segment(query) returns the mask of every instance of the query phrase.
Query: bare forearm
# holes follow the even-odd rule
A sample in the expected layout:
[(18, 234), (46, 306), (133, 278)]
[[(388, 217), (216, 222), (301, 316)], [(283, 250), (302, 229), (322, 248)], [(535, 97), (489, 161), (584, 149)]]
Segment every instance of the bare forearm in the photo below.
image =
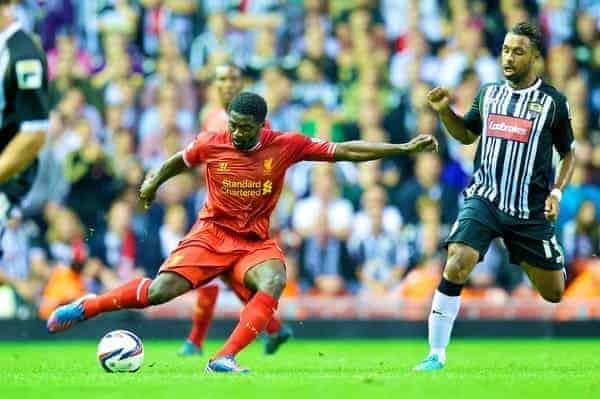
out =
[(255, 29), (263, 27), (278, 28), (282, 24), (283, 20), (281, 16), (277, 14), (253, 14), (249, 15), (243, 14), (237, 14), (230, 19), (232, 26), (238, 29)]
[(166, 161), (160, 167), (153, 177), (153, 183), (157, 188), (163, 183), (173, 177), (183, 172), (187, 167), (183, 160), (183, 156), (181, 152), (178, 152), (171, 157)]
[(349, 161), (358, 162), (374, 160), (393, 156), (406, 154), (410, 152), (407, 144), (376, 143), (363, 141), (351, 141), (336, 144), (336, 150), (334, 156), (334, 161)]
[(439, 112), (439, 116), (442, 123), (450, 135), (460, 142), (464, 144), (470, 144), (474, 142), (477, 137), (467, 129), (463, 119), (454, 113), (451, 108), (447, 108)]
[(188, 0), (167, 0), (166, 5), (172, 10), (176, 12), (185, 13), (190, 13), (195, 11), (198, 7), (197, 2), (193, 2)]
[(572, 176), (575, 163), (575, 155), (572, 149), (570, 152), (565, 155), (561, 161), (557, 172), (557, 176), (554, 187), (560, 189), (561, 191), (564, 190), (569, 183)]
[(0, 155), (0, 183), (3, 183), (26, 169), (35, 159), (45, 143), (45, 132), (28, 132), (26, 133), (20, 133), (12, 139), (4, 149)]

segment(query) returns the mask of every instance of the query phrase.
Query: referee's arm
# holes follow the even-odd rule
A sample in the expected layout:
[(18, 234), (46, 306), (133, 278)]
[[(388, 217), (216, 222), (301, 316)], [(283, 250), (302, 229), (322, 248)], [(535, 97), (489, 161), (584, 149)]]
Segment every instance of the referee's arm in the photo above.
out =
[(0, 184), (4, 183), (24, 170), (34, 161), (44, 145), (46, 136), (46, 129), (32, 129), (34, 130), (21, 131), (13, 138), (0, 155)]
[(43, 59), (29, 57), (24, 59), (18, 59), (11, 65), (13, 80), (9, 85), (14, 91), (15, 111), (16, 120), (19, 126), (19, 131), (8, 144), (0, 155), (0, 185), (22, 172), (34, 161), (43, 147), (46, 139), (46, 134), (49, 123), (48, 108), (48, 97), (47, 66)]

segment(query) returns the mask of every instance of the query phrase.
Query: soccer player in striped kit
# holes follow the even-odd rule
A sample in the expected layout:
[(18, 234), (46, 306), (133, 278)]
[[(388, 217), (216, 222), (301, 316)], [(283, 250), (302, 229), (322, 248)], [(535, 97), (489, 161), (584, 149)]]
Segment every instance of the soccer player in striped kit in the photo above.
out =
[[(565, 96), (537, 76), (533, 67), (540, 54), (542, 39), (539, 29), (530, 23), (522, 22), (515, 25), (506, 35), (501, 52), (502, 68), (505, 82), (485, 85), (480, 88), (470, 109), (464, 117), (457, 116), (450, 108), (450, 94), (445, 88), (436, 87), (428, 93), (429, 104), (436, 111), (449, 134), (463, 144), (471, 144), (479, 139), (472, 181), (465, 191), (465, 203), (447, 239), (448, 257), (440, 284), (434, 295), (429, 321), (429, 336), (430, 352), (426, 359), (415, 367), (418, 372), (443, 369), (445, 362), (445, 352), (460, 305), (460, 293), (472, 270), (485, 254), (491, 241), (497, 237), (502, 237), (510, 255), (511, 262), (522, 267), (535, 287), (545, 300), (559, 303), (564, 292), (566, 275), (563, 255), (555, 235), (554, 222), (558, 214), (562, 191), (570, 181), (575, 159), (569, 109)], [(553, 182), (553, 148), (558, 152), (561, 160)]]

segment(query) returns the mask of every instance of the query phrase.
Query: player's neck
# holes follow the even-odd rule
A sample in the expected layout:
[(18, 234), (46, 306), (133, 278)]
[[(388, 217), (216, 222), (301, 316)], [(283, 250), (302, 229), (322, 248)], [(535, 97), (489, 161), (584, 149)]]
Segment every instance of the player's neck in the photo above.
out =
[(537, 75), (533, 73), (531, 73), (519, 81), (515, 82), (508, 80), (507, 81), (509, 86), (514, 90), (521, 90), (530, 87), (535, 84), (538, 79)]

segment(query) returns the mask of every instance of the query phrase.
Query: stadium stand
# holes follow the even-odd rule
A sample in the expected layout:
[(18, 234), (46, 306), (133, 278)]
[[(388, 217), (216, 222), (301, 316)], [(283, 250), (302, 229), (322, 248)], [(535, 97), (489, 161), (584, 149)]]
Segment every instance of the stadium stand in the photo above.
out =
[[(218, 105), (210, 79), (216, 66), (230, 60), (243, 67), (247, 89), (264, 95), (270, 107), (268, 117), (274, 128), (334, 141), (357, 139), (403, 142), (420, 133), (434, 134), (440, 141), (440, 153), (357, 165), (299, 164), (292, 169), (273, 221), (273, 232), (288, 255), (288, 284), (279, 310), (283, 318), (399, 318), (421, 321), (427, 317), (431, 297), (438, 283), (444, 258), (442, 243), (461, 205), (461, 192), (471, 175), (474, 146), (462, 146), (445, 136), (435, 115), (428, 109), (425, 94), (433, 85), (446, 85), (454, 94), (454, 110), (466, 113), (479, 85), (502, 79), (497, 54), (507, 28), (519, 20), (536, 19), (546, 34), (544, 61), (538, 65), (540, 74), (569, 97), (578, 158), (571, 186), (564, 192), (557, 228), (569, 266), (569, 281), (563, 305), (548, 305), (534, 292), (520, 268), (509, 264), (502, 242), (496, 242), (470, 279), (460, 317), (505, 319), (530, 318), (566, 320), (600, 318), (600, 6), (597, 1), (510, 1), (278, 0), (227, 1), (113, 0), (57, 0), (44, 2), (23, 1), (18, 8), (23, 25), (39, 34), (48, 55), (53, 107), (48, 141), (41, 157), (42, 172), (20, 215), (12, 220), (1, 244), (5, 252), (0, 264), (0, 312), (0, 317), (45, 318), (54, 307), (87, 292), (101, 292), (133, 277), (155, 274), (169, 250), (174, 247), (201, 208), (206, 194), (201, 169), (177, 177), (160, 190), (157, 202), (146, 212), (137, 201), (137, 191), (145, 173), (192, 140), (205, 117)], [(188, 317), (194, 300), (191, 296), (145, 312), (148, 317)], [(217, 317), (237, 317), (239, 306), (233, 293), (227, 292), (218, 300)]]

